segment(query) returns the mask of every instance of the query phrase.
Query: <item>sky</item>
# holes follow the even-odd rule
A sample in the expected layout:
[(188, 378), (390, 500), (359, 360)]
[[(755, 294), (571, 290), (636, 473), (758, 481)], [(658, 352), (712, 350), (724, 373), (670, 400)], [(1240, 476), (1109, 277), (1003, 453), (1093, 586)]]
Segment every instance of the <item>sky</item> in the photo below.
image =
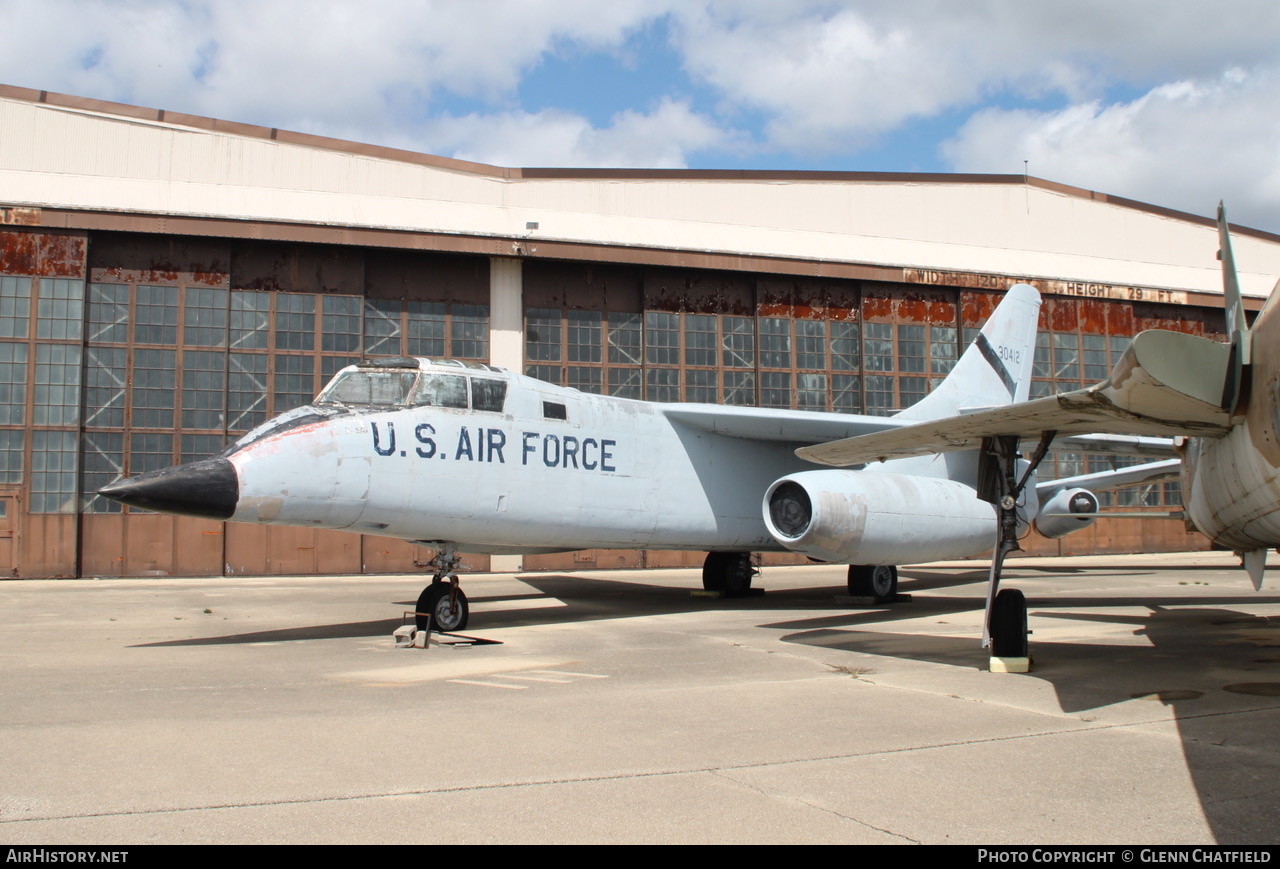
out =
[(1280, 4), (1270, 0), (1057, 0), (1051, 3), (1010, 0), (736, 0), (381, 0), (361, 3), (338, 0), (0, 0), (0, 83), (313, 133), (504, 166), (1020, 173), (1207, 216), (1222, 199), (1233, 222), (1280, 233)]

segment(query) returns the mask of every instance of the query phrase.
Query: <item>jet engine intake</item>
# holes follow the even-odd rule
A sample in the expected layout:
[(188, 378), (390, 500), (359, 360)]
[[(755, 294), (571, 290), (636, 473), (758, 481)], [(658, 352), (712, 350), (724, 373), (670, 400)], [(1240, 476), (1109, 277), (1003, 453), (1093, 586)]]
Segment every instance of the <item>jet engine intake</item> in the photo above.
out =
[(776, 481), (766, 493), (763, 505), (764, 520), (771, 535), (784, 547), (817, 560), (840, 563), (895, 565), (962, 557), (991, 548), (996, 528), (994, 507), (978, 499), (973, 488), (955, 481), (862, 470), (819, 470), (791, 474)]
[(1036, 529), (1042, 537), (1056, 539), (1089, 526), (1097, 519), (1096, 515), (1073, 515), (1077, 514), (1096, 514), (1099, 509), (1099, 501), (1096, 495), (1087, 489), (1073, 488), (1060, 491), (1042, 505), (1035, 521)]

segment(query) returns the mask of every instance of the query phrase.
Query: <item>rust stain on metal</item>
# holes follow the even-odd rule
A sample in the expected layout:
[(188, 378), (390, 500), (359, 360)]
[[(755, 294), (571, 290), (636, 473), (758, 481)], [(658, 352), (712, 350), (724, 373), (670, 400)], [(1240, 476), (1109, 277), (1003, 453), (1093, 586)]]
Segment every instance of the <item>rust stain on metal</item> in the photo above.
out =
[(891, 297), (883, 296), (867, 296), (863, 298), (862, 310), (864, 319), (868, 320), (877, 319), (892, 319), (894, 315), (894, 301)]
[(87, 247), (87, 237), (83, 235), (24, 230), (0, 230), (0, 272), (43, 277), (82, 278), (85, 273), (85, 263)]
[(1107, 334), (1107, 311), (1114, 305), (1094, 299), (1081, 299), (1079, 303), (1079, 331), (1090, 334)]
[(962, 326), (972, 328), (979, 328), (991, 315), (1002, 296), (995, 293), (962, 292), (961, 297)]
[(15, 225), (24, 225), (39, 226), (41, 219), (41, 209), (37, 208), (13, 207), (0, 208), (0, 224)]
[(1041, 294), (1129, 301), (1167, 303), (1185, 305), (1189, 303), (1188, 292), (1182, 291), (1080, 281), (1053, 280), (1024, 276), (904, 268), (903, 281), (907, 283), (947, 286), (974, 289), (1004, 290), (1015, 283), (1024, 283), (1034, 286)]

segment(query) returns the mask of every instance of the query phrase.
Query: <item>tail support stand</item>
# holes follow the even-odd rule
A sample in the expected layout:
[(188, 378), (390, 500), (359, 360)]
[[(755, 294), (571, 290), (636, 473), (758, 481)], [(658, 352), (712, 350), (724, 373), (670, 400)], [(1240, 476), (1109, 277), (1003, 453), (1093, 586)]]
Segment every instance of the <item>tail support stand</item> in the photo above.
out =
[(983, 439), (979, 475), (979, 497), (997, 507), (998, 534), (991, 560), (984, 620), (983, 647), (991, 650), (991, 671), (996, 672), (1029, 672), (1031, 661), (1027, 639), (1028, 635), (1025, 597), (1019, 589), (998, 590), (1005, 556), (1021, 549), (1018, 540), (1018, 507), (1028, 482), (1047, 453), (1056, 431), (1042, 432), (1040, 440), (1020, 478), (1018, 474), (1018, 438), (1014, 436), (996, 436)]

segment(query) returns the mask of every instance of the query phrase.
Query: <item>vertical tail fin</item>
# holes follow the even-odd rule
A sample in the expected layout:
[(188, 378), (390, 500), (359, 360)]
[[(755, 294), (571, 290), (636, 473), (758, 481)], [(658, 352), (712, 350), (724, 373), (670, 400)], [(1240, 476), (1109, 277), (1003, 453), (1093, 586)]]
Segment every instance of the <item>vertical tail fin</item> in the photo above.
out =
[(1220, 201), (1217, 212), (1219, 244), (1218, 257), (1221, 263), (1226, 323), (1226, 329), (1231, 349), (1228, 374), (1223, 390), (1222, 407), (1233, 413), (1238, 409), (1246, 387), (1245, 373), (1251, 362), (1252, 350), (1252, 337), (1245, 315), (1224, 204)]
[(962, 409), (996, 406), (1025, 401), (1029, 393), (1041, 301), (1038, 291), (1025, 283), (1012, 286), (945, 380), (920, 402), (898, 414), (901, 418), (925, 420), (957, 415)]

